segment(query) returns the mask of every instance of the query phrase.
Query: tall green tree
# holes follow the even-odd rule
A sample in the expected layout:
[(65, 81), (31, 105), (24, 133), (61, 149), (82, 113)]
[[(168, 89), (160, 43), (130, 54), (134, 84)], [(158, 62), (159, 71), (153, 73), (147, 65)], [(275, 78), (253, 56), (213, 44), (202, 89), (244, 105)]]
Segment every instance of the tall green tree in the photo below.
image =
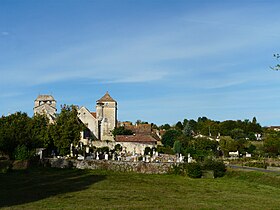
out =
[(263, 148), (264, 146), (264, 152), (268, 154), (270, 156), (276, 156), (280, 154), (280, 133), (278, 132), (272, 131), (274, 132), (267, 133), (265, 138), (264, 141)]
[(193, 130), (193, 129), (189, 121), (188, 121), (183, 130), (183, 133), (184, 135), (189, 137), (192, 136)]
[(9, 156), (12, 160), (14, 158), (13, 156), (15, 149), (18, 145), (24, 145), (28, 148), (32, 149), (32, 139), (30, 135), (31, 129), (30, 131), (31, 118), (25, 113), (17, 112), (15, 113), (10, 115), (6, 117), (1, 117), (0, 122), (0, 151), (5, 154)]
[(180, 141), (178, 140), (177, 140), (174, 142), (173, 149), (176, 154), (180, 154), (182, 151), (182, 146)]
[(175, 126), (176, 131), (177, 130), (181, 130), (179, 131), (183, 130), (183, 123), (182, 125), (181, 121), (178, 121)]
[(75, 145), (77, 145), (80, 139), (80, 132), (85, 128), (84, 126), (79, 120), (77, 116), (77, 109), (74, 105), (70, 106), (64, 105), (61, 110), (61, 112), (57, 117), (55, 124), (51, 125), (50, 128), (50, 133), (54, 143), (54, 145), (58, 150), (60, 155), (65, 155), (70, 153), (70, 146), (72, 142)]
[(30, 133), (31, 143), (33, 148), (43, 148), (41, 147), (47, 148), (52, 144), (51, 139), (49, 135), (49, 123), (48, 119), (46, 115), (34, 115), (30, 124)]
[(229, 136), (222, 136), (220, 139), (219, 144), (224, 156), (228, 157), (229, 156), (229, 152), (232, 152), (237, 151), (238, 147), (238, 145), (236, 141)]
[(162, 142), (164, 146), (166, 146), (173, 147), (174, 143), (177, 139), (182, 133), (181, 131), (175, 130), (167, 130), (163, 136), (162, 137)]

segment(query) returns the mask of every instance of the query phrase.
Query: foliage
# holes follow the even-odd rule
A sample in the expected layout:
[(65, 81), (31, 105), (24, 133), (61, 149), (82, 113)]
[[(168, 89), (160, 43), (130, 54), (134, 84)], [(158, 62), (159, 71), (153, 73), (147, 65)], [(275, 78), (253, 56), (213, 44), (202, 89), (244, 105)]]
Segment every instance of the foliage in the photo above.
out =
[(163, 136), (162, 137), (162, 142), (164, 146), (168, 146), (173, 147), (175, 140), (176, 142), (176, 138), (178, 138), (182, 133), (181, 131), (175, 130), (167, 130)]
[(180, 141), (177, 140), (174, 142), (173, 149), (176, 154), (180, 154), (182, 151), (182, 146)]
[(20, 145), (16, 147), (14, 154), (15, 160), (28, 160), (31, 156), (32, 154), (25, 145)]
[(12, 167), (12, 162), (8, 160), (0, 160), (0, 175), (2, 173), (6, 173), (10, 171)]
[(251, 167), (262, 168), (266, 169), (269, 164), (263, 161), (251, 161), (253, 162), (249, 162), (245, 163), (245, 166)]
[(276, 156), (280, 154), (280, 133), (278, 132), (273, 132), (273, 131), (269, 133), (268, 132), (264, 140), (264, 152), (266, 153), (270, 156)]
[(77, 113), (77, 108), (74, 106), (68, 106), (64, 105), (62, 108), (61, 112), (57, 117), (55, 124), (51, 125), (50, 128), (50, 133), (52, 140), (53, 138), (54, 145), (58, 150), (60, 155), (65, 155), (70, 153), (70, 146), (72, 142), (75, 145), (77, 145), (80, 139), (80, 133), (84, 128), (83, 124), (78, 120)]
[(238, 146), (236, 141), (235, 141), (229, 136), (222, 136), (220, 139), (219, 144), (224, 156), (228, 157), (229, 156), (229, 152), (237, 151)]
[(174, 153), (173, 149), (169, 146), (165, 147), (166, 146), (157, 146), (157, 149), (158, 153), (165, 154), (169, 154), (174, 155)]
[(152, 149), (149, 147), (145, 147), (144, 154), (145, 155), (153, 154), (152, 153)]
[(200, 163), (191, 163), (187, 164), (187, 175), (192, 178), (201, 178), (202, 174), (202, 168)]
[(50, 138), (50, 133), (48, 121), (47, 117), (43, 115), (36, 115), (31, 118), (25, 113), (17, 112), (8, 116), (2, 116), (0, 119), (0, 152), (1, 152), (7, 155), (12, 159), (14, 158), (15, 150), (18, 146), (25, 147), (30, 151), (36, 148), (41, 148), (43, 147), (48, 148), (53, 146), (52, 138)]
[(214, 172), (214, 176), (215, 178), (219, 177), (223, 177), (225, 175), (226, 171), (226, 167), (224, 163), (222, 162), (224, 161), (217, 160), (210, 158), (207, 159), (206, 158), (202, 165), (203, 170), (213, 170)]
[(120, 144), (116, 144), (114, 148), (114, 150), (119, 152), (122, 151), (122, 146)]
[(186, 175), (187, 169), (187, 165), (189, 164), (185, 163), (180, 163), (178, 164), (174, 164), (171, 169), (170, 173), (172, 174), (181, 175)]
[(217, 141), (214, 141), (207, 138), (197, 138), (192, 140), (189, 147), (192, 147), (194, 152), (192, 155), (195, 159), (202, 161), (205, 157), (212, 156), (217, 156), (217, 148), (218, 144)]
[(184, 127), (183, 130), (183, 134), (186, 136), (192, 136), (193, 130), (194, 130), (190, 123), (190, 121), (188, 121)]
[(165, 130), (167, 130), (171, 129), (171, 126), (169, 124), (166, 124), (162, 125), (158, 128)]
[(175, 126), (176, 131), (177, 130), (181, 130), (179, 131), (183, 130), (183, 124), (179, 121), (178, 121)]
[(231, 131), (231, 136), (234, 140), (238, 140), (244, 138), (245, 138), (244, 130), (239, 128), (236, 128)]
[(115, 137), (117, 135), (133, 135), (133, 132), (130, 130), (124, 128), (126, 127), (123, 126), (119, 126), (121, 127), (116, 127), (112, 132), (113, 136)]

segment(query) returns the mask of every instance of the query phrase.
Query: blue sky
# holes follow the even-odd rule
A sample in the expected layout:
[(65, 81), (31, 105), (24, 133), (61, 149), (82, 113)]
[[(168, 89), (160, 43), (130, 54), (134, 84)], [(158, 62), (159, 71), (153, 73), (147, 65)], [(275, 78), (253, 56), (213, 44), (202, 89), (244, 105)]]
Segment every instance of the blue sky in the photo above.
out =
[(182, 119), (196, 119), (201, 116), (220, 121), (231, 119), (251, 119), (255, 116), (262, 125), (280, 125), (280, 72), (270, 70), (269, 66), (277, 64), (272, 54), (280, 52), (279, 1), (251, 0), (234, 1), (196, 0), (175, 1), (167, 0), (102, 0), (98, 1), (90, 0), (0, 0), (0, 113), (5, 115), (19, 111), (26, 112), (32, 117), (34, 101), (39, 94), (52, 94), (59, 104), (73, 104), (86, 107), (91, 110), (95, 111), (95, 102), (108, 91), (118, 102), (118, 118), (122, 121), (128, 120), (134, 122), (138, 119), (159, 124), (173, 124)]

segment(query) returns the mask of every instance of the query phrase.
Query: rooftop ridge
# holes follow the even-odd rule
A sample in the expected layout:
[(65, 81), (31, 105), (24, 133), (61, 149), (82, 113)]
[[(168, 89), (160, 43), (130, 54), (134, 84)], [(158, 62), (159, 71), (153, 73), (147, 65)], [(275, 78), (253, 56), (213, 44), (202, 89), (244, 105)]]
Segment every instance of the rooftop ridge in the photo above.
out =
[(99, 102), (116, 102), (110, 95), (108, 92), (108, 90), (103, 97), (96, 101)]

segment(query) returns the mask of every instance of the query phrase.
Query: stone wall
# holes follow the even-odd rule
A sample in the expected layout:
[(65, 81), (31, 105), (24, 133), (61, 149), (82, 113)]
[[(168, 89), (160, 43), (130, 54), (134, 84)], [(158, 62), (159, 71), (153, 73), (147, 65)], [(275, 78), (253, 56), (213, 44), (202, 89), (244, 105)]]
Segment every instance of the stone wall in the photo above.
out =
[(174, 164), (175, 163), (157, 163), (135, 162), (111, 161), (112, 160), (75, 160), (59, 159), (53, 158), (55, 159), (47, 159), (43, 160), (43, 164), (46, 165), (57, 168), (68, 168), (89, 169), (98, 169), (115, 171), (130, 172), (144, 173), (151, 174), (161, 174), (168, 173)]

